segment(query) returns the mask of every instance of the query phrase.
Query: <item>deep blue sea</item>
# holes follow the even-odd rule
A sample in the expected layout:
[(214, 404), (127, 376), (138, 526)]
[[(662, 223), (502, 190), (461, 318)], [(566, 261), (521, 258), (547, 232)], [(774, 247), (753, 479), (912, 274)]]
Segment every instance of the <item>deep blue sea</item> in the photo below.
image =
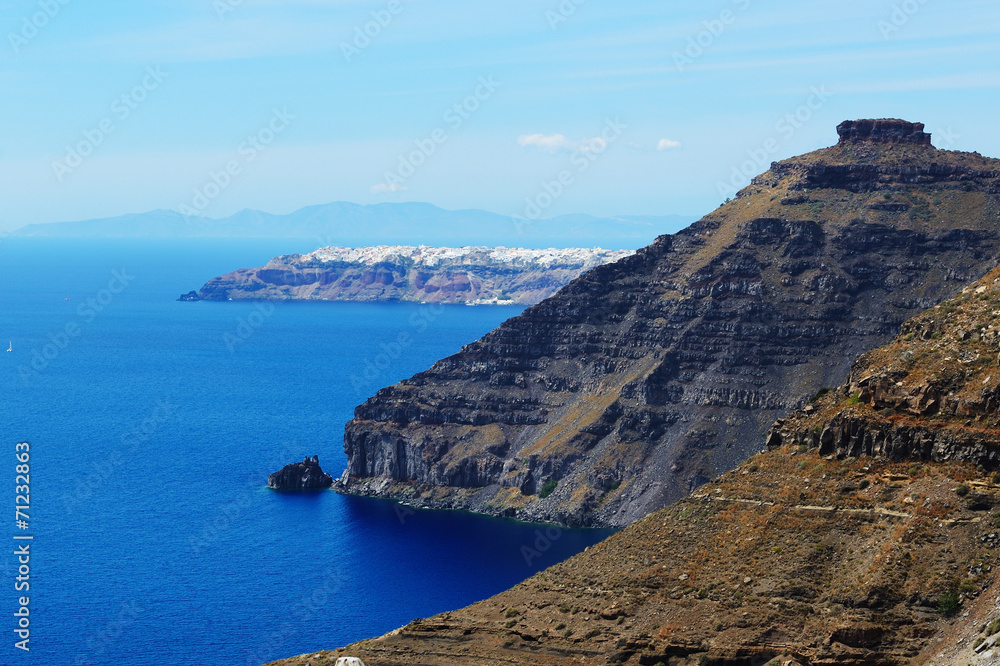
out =
[[(93, 241), (8, 238), (0, 242), (0, 493), (9, 508), (0, 513), (0, 625), (0, 664), (259, 664), (285, 656), (340, 646), (492, 595), (606, 537), (607, 532), (548, 529), (543, 556), (526, 561), (522, 547), (533, 549), (545, 527), (458, 513), (405, 510), (390, 502), (322, 493), (284, 494), (266, 489), (266, 474), (314, 453), (335, 477), (344, 469), (343, 428), (356, 405), (382, 387), (424, 369), (519, 312), (520, 308), (373, 304), (301, 303), (279, 304), (176, 302), (178, 295), (234, 268), (261, 265), (274, 255), (315, 250), (311, 241)], [(30, 442), (30, 519), (27, 531), (15, 526), (15, 444)], [(18, 564), (13, 535), (31, 535), (29, 592), (15, 592)], [(30, 596), (30, 654), (15, 649), (18, 596)]]

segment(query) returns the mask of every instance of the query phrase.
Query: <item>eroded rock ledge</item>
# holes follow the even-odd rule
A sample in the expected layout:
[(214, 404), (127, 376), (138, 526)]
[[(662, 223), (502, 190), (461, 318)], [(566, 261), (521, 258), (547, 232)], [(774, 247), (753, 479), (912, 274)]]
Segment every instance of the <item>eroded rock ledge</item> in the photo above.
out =
[(1000, 319), (1000, 270), (994, 270), (960, 295), (903, 324), (900, 337), (889, 346), (863, 355), (853, 367), (849, 382), (839, 390), (820, 398), (793, 419), (778, 422), (767, 437), (771, 447), (789, 443), (819, 449), (820, 453), (844, 456), (872, 455), (897, 460), (963, 460), (989, 470), (1000, 469)]

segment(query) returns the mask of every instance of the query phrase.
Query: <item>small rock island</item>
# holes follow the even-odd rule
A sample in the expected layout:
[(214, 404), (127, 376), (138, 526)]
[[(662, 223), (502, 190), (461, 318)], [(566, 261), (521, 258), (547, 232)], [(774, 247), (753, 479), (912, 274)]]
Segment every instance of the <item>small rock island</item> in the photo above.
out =
[(268, 487), (277, 490), (308, 490), (329, 488), (333, 482), (332, 476), (322, 470), (319, 464), (318, 455), (307, 457), (301, 462), (287, 465), (280, 471), (270, 474), (268, 478)]

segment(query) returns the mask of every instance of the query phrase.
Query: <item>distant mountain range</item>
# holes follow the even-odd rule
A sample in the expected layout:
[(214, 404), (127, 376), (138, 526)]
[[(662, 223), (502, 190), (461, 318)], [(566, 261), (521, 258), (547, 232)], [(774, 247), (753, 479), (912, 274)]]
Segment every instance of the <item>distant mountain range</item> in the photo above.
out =
[(425, 203), (387, 203), (371, 205), (338, 202), (307, 207), (286, 215), (276, 215), (254, 210), (244, 210), (226, 218), (218, 219), (186, 217), (176, 211), (160, 210), (105, 219), (28, 225), (14, 232), (12, 236), (43, 237), (189, 238), (314, 238), (319, 246), (429, 245), (446, 246), (477, 245), (519, 247), (602, 247), (610, 249), (634, 249), (651, 243), (657, 236), (678, 231), (695, 220), (694, 216), (628, 216), (605, 218), (579, 214), (534, 221), (517, 219), (481, 210), (450, 211)]

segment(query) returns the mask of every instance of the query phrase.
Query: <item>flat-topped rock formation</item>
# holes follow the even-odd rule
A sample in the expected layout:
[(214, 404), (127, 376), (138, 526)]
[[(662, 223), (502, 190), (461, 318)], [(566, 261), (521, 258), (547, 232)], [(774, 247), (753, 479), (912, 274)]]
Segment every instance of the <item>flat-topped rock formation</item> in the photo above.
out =
[(588, 271), (552, 296), (426, 371), (379, 392), (358, 408), (344, 435), (349, 467), (336, 488), (345, 492), (395, 498), (430, 507), (463, 509), (573, 525), (624, 525), (682, 497), (757, 451), (773, 421), (807, 402), (822, 387), (843, 384), (857, 355), (891, 341), (905, 320), (952, 295), (1000, 263), (1000, 161), (972, 153), (938, 150), (926, 142), (920, 125), (891, 119), (842, 123), (838, 145), (775, 163), (733, 199), (686, 229), (617, 262)]
[(553, 294), (577, 276), (594, 267), (613, 262), (630, 255), (632, 251), (614, 251), (597, 248), (551, 249), (524, 249), (476, 247), (453, 248), (420, 246), (378, 246), (358, 248), (327, 247), (305, 255), (288, 255), (275, 258), (262, 268), (241, 269), (209, 281), (199, 291), (186, 294), (179, 300), (280, 300), (379, 301), (474, 304), (534, 304)]
[(913, 123), (897, 119), (880, 119), (878, 120), (868, 120), (846, 121), (837, 127), (840, 145), (859, 142), (892, 143), (908, 143), (931, 146), (931, 134), (924, 132), (924, 123)]

